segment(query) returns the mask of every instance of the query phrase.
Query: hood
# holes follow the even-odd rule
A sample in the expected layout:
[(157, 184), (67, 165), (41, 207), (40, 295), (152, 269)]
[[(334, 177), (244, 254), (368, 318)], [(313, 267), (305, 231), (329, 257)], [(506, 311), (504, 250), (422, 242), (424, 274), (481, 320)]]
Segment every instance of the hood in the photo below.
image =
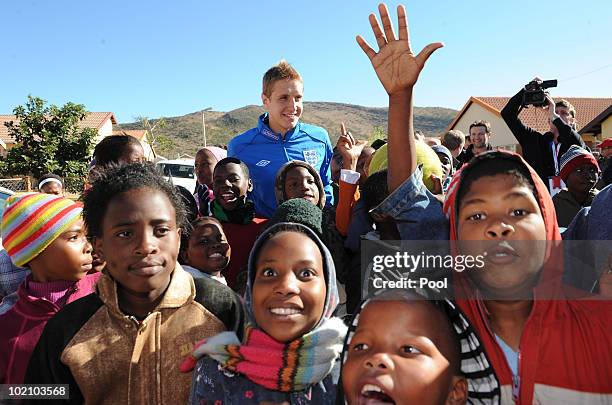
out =
[(281, 167), (277, 173), (275, 183), (275, 194), (277, 205), (281, 204), (288, 199), (286, 199), (284, 187), (285, 179), (288, 172), (295, 167), (303, 167), (307, 169), (314, 178), (319, 192), (319, 200), (317, 206), (322, 209), (325, 208), (326, 196), (322, 180), (317, 170), (304, 161), (294, 160), (289, 162), (288, 162)]
[(252, 294), (253, 282), (255, 277), (256, 265), (255, 261), (264, 243), (269, 239), (271, 234), (277, 232), (278, 228), (288, 225), (295, 226), (303, 230), (317, 245), (323, 257), (323, 268), (326, 285), (326, 295), (324, 308), (322, 317), (314, 328), (315, 329), (320, 326), (323, 320), (331, 318), (339, 302), (339, 295), (336, 282), (336, 277), (335, 268), (332, 256), (327, 248), (316, 234), (311, 229), (304, 225), (296, 223), (281, 222), (266, 229), (256, 240), (249, 256), (247, 272), (248, 277), (245, 295), (245, 305), (250, 324), (257, 327), (252, 306)]
[[(445, 197), (444, 212), (449, 220), (450, 232), (450, 240), (456, 242), (458, 238), (457, 229), (458, 224), (457, 220), (458, 206), (457, 196), (467, 173), (475, 166), (491, 159), (509, 159), (523, 166), (529, 174), (536, 190), (536, 199), (539, 205), (544, 221), (546, 232), (547, 248), (544, 263), (536, 289), (546, 293), (540, 296), (550, 296), (549, 293), (560, 290), (563, 271), (563, 256), (562, 252), (555, 253), (560, 248), (561, 236), (552, 199), (547, 188), (534, 169), (525, 162), (521, 156), (515, 153), (500, 150), (486, 152), (477, 156), (455, 173), (452, 179)], [(454, 276), (460, 281), (459, 286), (467, 287), (465, 283), (466, 279), (465, 274), (454, 272)], [(451, 247), (456, 254), (456, 245), (451, 242)]]
[(227, 157), (227, 150), (224, 149), (216, 146), (206, 146), (201, 149), (204, 149), (210, 152), (217, 160), (217, 162)]

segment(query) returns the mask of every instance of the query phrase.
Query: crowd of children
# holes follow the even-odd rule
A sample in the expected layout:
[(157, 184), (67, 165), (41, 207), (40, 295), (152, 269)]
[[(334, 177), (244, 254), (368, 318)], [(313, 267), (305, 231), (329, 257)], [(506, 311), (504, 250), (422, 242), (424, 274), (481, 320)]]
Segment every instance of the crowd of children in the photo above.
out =
[[(126, 135), (109, 136), (96, 146), (87, 185), (78, 203), (64, 196), (63, 179), (49, 173), (38, 180), (38, 192), (9, 197), (2, 218), (0, 333), (0, 384), (67, 384), (70, 396), (57, 403), (313, 404), (612, 403), (612, 302), (612, 249), (587, 252), (595, 272), (583, 271), (563, 255), (562, 234), (565, 240), (610, 240), (612, 185), (597, 191), (602, 167), (612, 166), (609, 161), (598, 161), (583, 144), (564, 145), (552, 176), (549, 163), (529, 150), (526, 157), (493, 148), (485, 141), (491, 125), (483, 121), (474, 122), (474, 143), (465, 151), (466, 136), (453, 130), (434, 143), (417, 138), (413, 126), (413, 89), (428, 58), (444, 44), (432, 42), (416, 55), (410, 48), (406, 10), (399, 5), (397, 35), (385, 4), (379, 6), (380, 20), (373, 13), (369, 18), (379, 50), (375, 51), (360, 35), (357, 39), (389, 97), (388, 139), (366, 144), (341, 125), (341, 135), (334, 150), (324, 129), (298, 122), (302, 112), (303, 80), (284, 60), (264, 75), (262, 98), (266, 110), (255, 128), (233, 139), (227, 149), (206, 146), (196, 154), (197, 187), (193, 191), (173, 186), (145, 157), (139, 141)], [(476, 271), (450, 270), (448, 291), (430, 287), (383, 289), (365, 296), (363, 269), (373, 269), (363, 246), (371, 242), (377, 252), (393, 252), (419, 241), (447, 241), (450, 255), (485, 256), (483, 267)], [(574, 133), (570, 125), (551, 111), (552, 142), (570, 142)], [(568, 186), (551, 197), (551, 178), (556, 176)], [(518, 140), (523, 144), (541, 144), (530, 133)]]

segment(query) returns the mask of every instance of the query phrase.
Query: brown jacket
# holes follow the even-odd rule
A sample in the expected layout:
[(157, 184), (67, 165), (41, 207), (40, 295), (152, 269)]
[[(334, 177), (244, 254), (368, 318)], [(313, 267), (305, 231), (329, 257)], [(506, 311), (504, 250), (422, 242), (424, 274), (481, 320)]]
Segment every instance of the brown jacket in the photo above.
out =
[(97, 294), (93, 294), (68, 306), (49, 322), (33, 354), (26, 376), (27, 383), (41, 383), (70, 384), (71, 394), (68, 403), (111, 404), (180, 404), (188, 401), (191, 375), (180, 373), (178, 366), (199, 340), (229, 329), (241, 332), (243, 325), (243, 309), (238, 297), (229, 288), (211, 279), (195, 280), (177, 264), (169, 286), (156, 310), (152, 312), (141, 322), (122, 313), (118, 306), (116, 284), (109, 275), (103, 274), (97, 285)]

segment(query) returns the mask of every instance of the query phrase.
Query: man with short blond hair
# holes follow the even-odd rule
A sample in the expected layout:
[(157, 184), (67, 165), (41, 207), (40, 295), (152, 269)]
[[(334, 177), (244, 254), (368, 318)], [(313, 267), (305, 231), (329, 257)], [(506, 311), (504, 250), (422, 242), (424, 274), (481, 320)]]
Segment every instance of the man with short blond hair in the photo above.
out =
[(260, 217), (271, 218), (277, 206), (275, 195), (275, 180), (278, 170), (286, 163), (293, 160), (305, 161), (319, 173), (323, 182), (327, 205), (333, 204), (333, 193), (331, 183), (331, 163), (333, 154), (330, 139), (325, 129), (312, 125), (300, 123), (303, 107), (303, 80), (297, 71), (286, 61), (281, 60), (278, 64), (270, 68), (263, 76), (261, 100), (267, 112), (260, 116), (257, 127), (253, 128), (242, 134), (236, 136), (228, 143), (228, 156), (238, 158), (248, 166), (253, 184), (251, 198), (255, 204), (255, 211)]

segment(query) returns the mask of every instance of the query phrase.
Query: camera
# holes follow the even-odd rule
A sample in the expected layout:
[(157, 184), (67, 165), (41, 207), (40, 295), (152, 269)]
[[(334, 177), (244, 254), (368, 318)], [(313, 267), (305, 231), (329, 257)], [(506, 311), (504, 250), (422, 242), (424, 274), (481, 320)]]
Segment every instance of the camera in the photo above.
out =
[(545, 89), (553, 87), (557, 87), (557, 80), (548, 80), (541, 82), (534, 80), (525, 85), (522, 100), (522, 106), (525, 107), (532, 105), (535, 107), (543, 107), (547, 105), (546, 95), (549, 93), (544, 90)]

